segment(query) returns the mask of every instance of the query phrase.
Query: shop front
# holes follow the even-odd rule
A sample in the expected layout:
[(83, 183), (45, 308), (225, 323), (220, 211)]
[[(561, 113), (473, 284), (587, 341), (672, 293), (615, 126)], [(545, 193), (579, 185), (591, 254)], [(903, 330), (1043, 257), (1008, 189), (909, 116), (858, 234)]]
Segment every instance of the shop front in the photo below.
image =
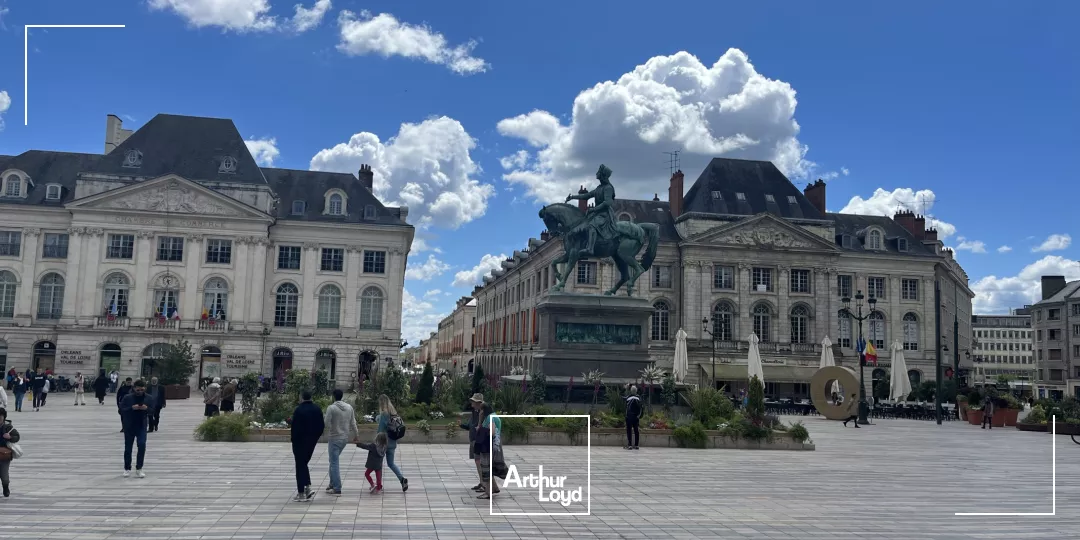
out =
[(115, 371), (119, 371), (121, 364), (122, 350), (120, 346), (114, 343), (102, 344), (99, 354), (98, 370), (104, 370), (107, 375)]
[(39, 341), (33, 345), (33, 356), (32, 367), (34, 370), (41, 369), (46, 372), (53, 372), (56, 368), (56, 345), (51, 341)]
[[(810, 382), (818, 367), (814, 365), (787, 365), (786, 359), (774, 359), (764, 358), (762, 367), (764, 376), (764, 392), (767, 399), (810, 399)], [(748, 368), (744, 358), (737, 361), (730, 359), (718, 359), (715, 366), (716, 380), (716, 387), (723, 389), (724, 393), (730, 396), (738, 396), (749, 388)], [(713, 366), (709, 364), (700, 364), (702, 379), (707, 382), (711, 377)]]
[(221, 366), (222, 354), (219, 347), (211, 345), (201, 348), (199, 378), (202, 380), (217, 378), (222, 376), (222, 364)]

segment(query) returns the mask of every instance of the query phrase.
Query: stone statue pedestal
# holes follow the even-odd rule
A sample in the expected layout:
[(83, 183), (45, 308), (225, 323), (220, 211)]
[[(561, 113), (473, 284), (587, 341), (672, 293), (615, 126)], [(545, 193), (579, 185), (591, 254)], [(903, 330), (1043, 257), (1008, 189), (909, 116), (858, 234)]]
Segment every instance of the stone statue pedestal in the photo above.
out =
[(536, 305), (536, 312), (539, 336), (538, 350), (534, 355), (534, 369), (539, 369), (549, 378), (573, 377), (579, 381), (583, 374), (597, 369), (604, 373), (604, 379), (640, 379), (640, 371), (650, 364), (648, 348), (649, 320), (653, 310), (648, 299), (622, 296), (605, 296), (554, 292)]

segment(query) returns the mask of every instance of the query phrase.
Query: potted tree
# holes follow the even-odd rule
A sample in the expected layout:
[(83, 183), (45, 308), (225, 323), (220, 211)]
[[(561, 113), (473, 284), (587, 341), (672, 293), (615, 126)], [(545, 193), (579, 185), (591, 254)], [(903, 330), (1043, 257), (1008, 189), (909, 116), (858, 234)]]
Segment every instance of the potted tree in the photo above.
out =
[(182, 399), (189, 399), (191, 391), (189, 383), (190, 377), (198, 371), (198, 365), (190, 343), (185, 339), (181, 337), (167, 348), (164, 356), (158, 365), (160, 371), (159, 380), (165, 387), (165, 395), (167, 400)]
[(968, 392), (967, 396), (965, 409), (968, 422), (972, 425), (981, 425), (983, 420), (982, 403), (982, 396), (978, 389), (973, 388)]

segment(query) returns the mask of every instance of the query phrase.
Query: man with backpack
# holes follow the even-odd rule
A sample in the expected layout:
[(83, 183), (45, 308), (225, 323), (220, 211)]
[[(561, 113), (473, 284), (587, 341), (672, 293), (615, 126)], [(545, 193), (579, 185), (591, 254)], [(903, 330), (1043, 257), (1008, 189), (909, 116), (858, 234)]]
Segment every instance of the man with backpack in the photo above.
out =
[(308, 465), (317, 446), (319, 440), (325, 428), (324, 418), (322, 412), (317, 405), (312, 402), (312, 392), (304, 391), (301, 396), (302, 401), (293, 414), (291, 420), (291, 440), (296, 469), (297, 493), (294, 500), (298, 502), (304, 502), (312, 500), (316, 494), (311, 490), (311, 479)]
[(637, 450), (639, 441), (639, 428), (640, 418), (643, 413), (643, 408), (641, 399), (637, 394), (638, 391), (636, 386), (631, 386), (629, 390), (629, 395), (626, 399), (626, 416), (625, 420), (628, 444), (623, 448), (630, 450)]

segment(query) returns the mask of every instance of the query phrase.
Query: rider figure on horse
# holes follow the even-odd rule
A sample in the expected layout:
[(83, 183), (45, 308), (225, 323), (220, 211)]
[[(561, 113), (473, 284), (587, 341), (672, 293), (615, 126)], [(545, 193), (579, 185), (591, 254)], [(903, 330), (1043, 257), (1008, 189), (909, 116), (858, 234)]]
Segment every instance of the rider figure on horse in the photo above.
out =
[(588, 255), (593, 255), (596, 242), (599, 237), (608, 240), (613, 239), (616, 235), (615, 227), (616, 219), (612, 205), (615, 198), (615, 191), (609, 180), (613, 171), (604, 165), (600, 165), (595, 177), (601, 182), (599, 186), (589, 192), (576, 195), (568, 195), (566, 202), (573, 200), (594, 200), (595, 206), (588, 209), (583, 220), (571, 230), (569, 234), (577, 234), (583, 231), (587, 232), (587, 240), (586, 251)]

